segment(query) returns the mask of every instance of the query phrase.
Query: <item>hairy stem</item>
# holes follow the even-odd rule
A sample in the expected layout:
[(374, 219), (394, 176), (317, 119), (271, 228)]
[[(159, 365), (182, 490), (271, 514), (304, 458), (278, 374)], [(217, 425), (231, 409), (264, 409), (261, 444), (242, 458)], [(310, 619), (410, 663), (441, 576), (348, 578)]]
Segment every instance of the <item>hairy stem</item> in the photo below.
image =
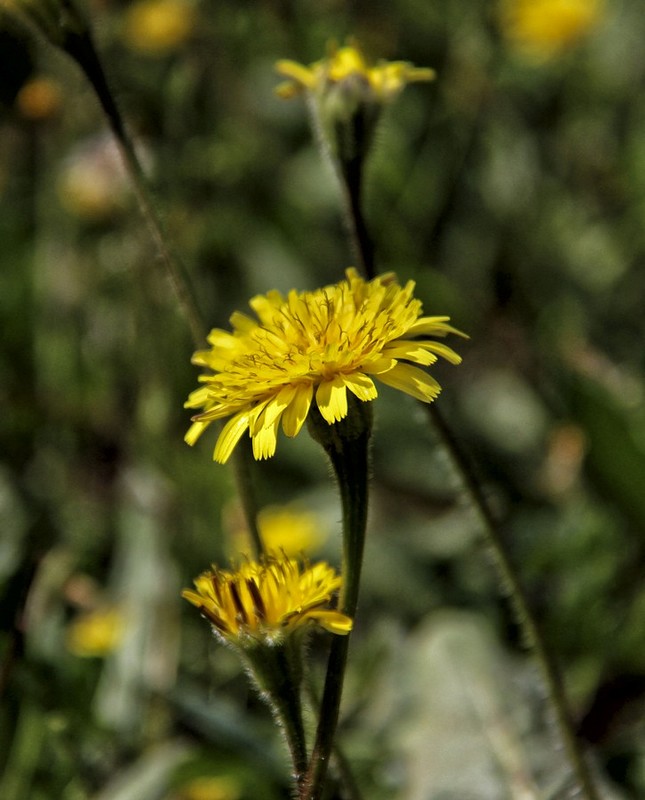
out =
[[(354, 619), (358, 601), (368, 508), (368, 460), (370, 424), (364, 417), (359, 434), (352, 430), (350, 437), (344, 435), (353, 424), (351, 411), (347, 418), (331, 426), (321, 419), (310, 423), (310, 427), (323, 431), (323, 437), (318, 439), (329, 456), (340, 489), (343, 524), (343, 582), (338, 609)], [(331, 644), (315, 742), (301, 796), (302, 800), (321, 800), (338, 722), (350, 636), (333, 636)], [(369, 410), (359, 407), (369, 405), (358, 402), (353, 407), (359, 417)]]
[(435, 404), (424, 404), (427, 413), (452, 459), (472, 500), (484, 523), (487, 541), (492, 552), (503, 583), (507, 589), (526, 644), (531, 650), (537, 662), (553, 708), (561, 738), (569, 761), (579, 786), (587, 800), (601, 800), (580, 745), (573, 728), (567, 699), (560, 673), (537, 620), (532, 611), (520, 577), (511, 559), (501, 534), (501, 525), (484, 492), (469, 457), (464, 450)]

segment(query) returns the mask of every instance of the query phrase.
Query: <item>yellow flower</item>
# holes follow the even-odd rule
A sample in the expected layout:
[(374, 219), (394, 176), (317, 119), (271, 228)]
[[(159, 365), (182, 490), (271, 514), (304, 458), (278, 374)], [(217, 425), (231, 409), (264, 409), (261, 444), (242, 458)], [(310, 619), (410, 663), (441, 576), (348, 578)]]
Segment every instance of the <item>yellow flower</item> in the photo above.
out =
[(186, 42), (195, 27), (196, 17), (192, 4), (186, 0), (138, 0), (127, 9), (125, 18), (124, 37), (127, 43), (132, 49), (151, 56), (161, 56), (173, 51)]
[[(305, 553), (310, 553), (321, 545), (327, 534), (316, 515), (295, 505), (275, 506), (264, 507), (259, 513), (257, 521), (260, 535), (265, 551), (282, 553), (287, 556), (299, 556)], [(252, 551), (248, 531), (240, 513), (234, 512), (228, 515), (228, 526), (231, 539), (236, 553), (250, 556)]]
[(235, 571), (222, 570), (215, 566), (194, 580), (196, 590), (184, 590), (181, 595), (198, 608), (210, 622), (214, 631), (221, 639), (244, 647), (262, 643), (274, 645), (282, 641), (286, 635), (310, 623), (314, 623), (333, 633), (343, 635), (348, 634), (352, 627), (352, 620), (344, 614), (328, 608), (333, 595), (341, 587), (341, 579), (327, 563), (321, 562), (311, 565), (283, 557), (270, 556), (261, 563), (250, 561), (244, 563)]
[(378, 397), (373, 377), (424, 402), (432, 402), (442, 390), (438, 382), (423, 369), (442, 357), (456, 365), (462, 360), (450, 347), (429, 338), (459, 332), (448, 324), (448, 316), (423, 317), (421, 302), (413, 297), (414, 281), (399, 287), (391, 273), (367, 282), (352, 268), (347, 269), (344, 281), (315, 291), (298, 293), (293, 289), (285, 298), (278, 290), (254, 297), (250, 302), (259, 322), (236, 311), (231, 318), (233, 333), (214, 328), (208, 337), (211, 349), (196, 352), (192, 362), (212, 372), (199, 378), (204, 385), (189, 396), (186, 408), (203, 408), (184, 437), (191, 446), (214, 420), (231, 416), (218, 437), (213, 458), (224, 464), (247, 429), (252, 439), (254, 457), (259, 460), (274, 455), (279, 424), (288, 437), (296, 436), (308, 416), (313, 400), (328, 425), (346, 418), (348, 411), (348, 392), (365, 403)]
[(31, 79), (23, 85), (18, 94), (16, 100), (17, 106), (24, 118), (35, 121), (41, 121), (52, 117), (62, 108), (63, 94), (60, 86), (56, 81), (44, 76), (38, 76)]
[(374, 67), (368, 64), (358, 44), (355, 42), (339, 49), (335, 44), (330, 44), (328, 57), (307, 66), (288, 60), (281, 60), (276, 63), (277, 72), (289, 79), (275, 88), (278, 95), (287, 99), (303, 91), (324, 92), (332, 86), (343, 85), (353, 91), (357, 85), (365, 90), (366, 99), (382, 103), (387, 102), (395, 98), (408, 83), (433, 80), (435, 73), (432, 69), (415, 67), (410, 63), (403, 61), (388, 62), (380, 60)]
[(66, 634), (66, 646), (75, 655), (83, 657), (99, 657), (107, 655), (118, 646), (122, 638), (124, 626), (123, 612), (114, 607), (104, 607), (81, 615), (68, 626)]
[(241, 788), (235, 778), (228, 776), (201, 776), (192, 779), (181, 786), (179, 792), (176, 796), (176, 800), (237, 800), (241, 795)]
[(506, 38), (525, 54), (539, 60), (545, 60), (558, 54), (587, 34), (599, 21), (602, 9), (602, 0), (501, 0), (501, 27)]

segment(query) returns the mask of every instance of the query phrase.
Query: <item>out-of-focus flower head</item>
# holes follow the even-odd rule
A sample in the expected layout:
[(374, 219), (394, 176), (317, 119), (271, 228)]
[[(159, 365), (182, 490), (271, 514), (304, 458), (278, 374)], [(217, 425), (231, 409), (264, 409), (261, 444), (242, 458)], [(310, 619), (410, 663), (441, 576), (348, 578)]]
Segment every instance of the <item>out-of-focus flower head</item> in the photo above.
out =
[(375, 128), (384, 106), (394, 100), (408, 83), (433, 80), (435, 74), (432, 69), (416, 67), (405, 61), (390, 62), (382, 60), (373, 65), (368, 62), (356, 41), (352, 41), (340, 48), (334, 43), (329, 44), (327, 57), (308, 66), (289, 60), (279, 60), (276, 65), (277, 72), (288, 79), (276, 88), (277, 95), (287, 99), (305, 91), (309, 96), (316, 121), (316, 128), (324, 137), (327, 145), (342, 167), (366, 156), (372, 141)]
[(124, 39), (131, 49), (149, 56), (164, 56), (178, 49), (188, 40), (195, 28), (197, 19), (194, 5), (188, 0), (138, 0), (129, 6), (125, 14), (123, 33)]
[[(313, 553), (324, 541), (327, 533), (324, 529), (317, 515), (296, 505), (281, 506), (275, 505), (265, 507), (259, 512), (257, 522), (261, 539), (266, 552), (279, 552), (291, 558)], [(230, 531), (230, 538), (234, 544), (234, 553), (250, 556), (252, 552), (248, 531), (240, 513), (235, 510), (225, 521)]]
[(601, 20), (603, 8), (603, 0), (501, 0), (500, 13), (500, 21), (503, 34), (518, 52), (534, 60), (543, 61), (554, 57), (567, 50), (591, 31)]
[(211, 625), (214, 633), (221, 641), (243, 648), (253, 648), (258, 645), (279, 645), (293, 632), (315, 624), (335, 634), (346, 635), (352, 630), (352, 619), (330, 607), (333, 596), (341, 585), (341, 578), (327, 563), (319, 562), (312, 565), (272, 554), (261, 562), (246, 561), (237, 570), (223, 570), (215, 566), (194, 580), (195, 590), (184, 590), (181, 595), (198, 608)]
[(62, 106), (63, 95), (60, 85), (54, 80), (45, 76), (36, 76), (25, 83), (21, 88), (16, 98), (16, 105), (23, 118), (33, 121), (40, 121), (48, 119), (56, 115)]
[(107, 655), (117, 648), (122, 640), (125, 623), (123, 613), (118, 607), (106, 606), (81, 614), (69, 624), (66, 633), (66, 643), (68, 650), (76, 656), (87, 657), (102, 657)]
[(424, 370), (441, 357), (456, 365), (462, 360), (450, 347), (433, 339), (459, 333), (445, 316), (423, 316), (421, 301), (413, 297), (414, 281), (400, 287), (391, 273), (366, 282), (350, 267), (343, 281), (319, 290), (298, 293), (294, 289), (285, 297), (278, 290), (254, 297), (250, 302), (258, 320), (237, 312), (231, 317), (232, 333), (214, 328), (208, 336), (211, 349), (197, 352), (192, 361), (209, 371), (199, 378), (204, 385), (191, 394), (185, 406), (203, 410), (193, 417), (193, 423), (185, 437), (191, 446), (214, 420), (230, 417), (218, 438), (213, 459), (225, 463), (239, 440), (247, 430), (252, 440), (254, 457), (260, 460), (274, 455), (279, 425), (289, 438), (297, 435), (308, 416), (313, 402), (328, 426), (348, 417), (348, 394), (365, 403), (377, 398), (375, 379), (425, 402), (432, 402), (442, 390), (438, 382)]
[(337, 88), (349, 94), (360, 94), (363, 101), (384, 103), (395, 99), (408, 83), (433, 80), (435, 76), (434, 70), (427, 68), (419, 68), (405, 61), (390, 62), (382, 60), (371, 66), (367, 61), (358, 43), (354, 41), (340, 48), (334, 43), (329, 43), (327, 57), (308, 66), (289, 60), (279, 60), (276, 64), (276, 71), (288, 79), (275, 89), (280, 97), (288, 99), (304, 91), (323, 94)]
[(200, 776), (191, 779), (182, 785), (173, 796), (176, 800), (237, 800), (241, 795), (242, 791), (238, 781), (231, 776)]

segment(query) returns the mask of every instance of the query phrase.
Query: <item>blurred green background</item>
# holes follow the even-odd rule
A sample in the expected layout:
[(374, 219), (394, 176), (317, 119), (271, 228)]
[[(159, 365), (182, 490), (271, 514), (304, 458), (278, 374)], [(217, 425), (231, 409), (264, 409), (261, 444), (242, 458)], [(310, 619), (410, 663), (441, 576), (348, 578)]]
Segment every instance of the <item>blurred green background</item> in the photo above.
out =
[[(357, 35), (368, 55), (434, 67), (437, 81), (408, 87), (383, 119), (368, 175), (367, 212), (381, 268), (415, 280), (427, 314), (448, 314), (472, 339), (458, 345), (464, 365), (439, 367), (442, 412), (476, 460), (487, 493), (505, 520), (504, 536), (563, 671), (577, 728), (610, 798), (645, 798), (645, 426), (643, 364), (645, 333), (645, 17), (640, 0), (589, 1), (591, 22), (569, 36), (511, 29), (496, 5), (473, 0), (192, 2), (95, 0), (86, 6), (112, 87), (138, 144), (174, 245), (185, 261), (208, 324), (220, 327), (258, 291), (314, 288), (339, 279), (350, 261), (333, 177), (312, 144), (304, 101), (276, 98), (275, 60), (317, 61), (329, 40)], [(191, 340), (143, 225), (94, 96), (74, 62), (3, 15), (0, 19), (0, 400), (0, 774), (2, 800), (271, 800), (288, 796), (286, 762), (267, 712), (253, 695), (233, 655), (221, 648), (178, 592), (213, 561), (227, 562), (237, 511), (230, 469), (211, 463), (211, 431), (192, 450), (181, 441), (190, 417), (181, 405), (196, 383)], [(408, 800), (566, 798), (570, 779), (535, 668), (528, 657), (482, 538), (482, 529), (443, 450), (414, 403), (384, 389), (376, 406), (372, 509), (362, 597), (351, 653), (342, 739), (366, 798)], [(262, 504), (297, 504), (315, 512), (327, 538), (317, 553), (338, 564), (340, 511), (324, 457), (304, 435), (279, 442), (277, 457), (253, 472)], [(325, 649), (323, 636), (313, 646), (314, 662)]]

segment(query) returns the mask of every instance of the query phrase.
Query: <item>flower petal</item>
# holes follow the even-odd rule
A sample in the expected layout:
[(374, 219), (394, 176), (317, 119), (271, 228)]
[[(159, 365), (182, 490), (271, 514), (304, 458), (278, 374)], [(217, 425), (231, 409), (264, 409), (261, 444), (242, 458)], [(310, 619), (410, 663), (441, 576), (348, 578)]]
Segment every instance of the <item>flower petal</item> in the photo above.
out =
[(396, 360), (388, 357), (382, 357), (374, 360), (374, 361), (363, 364), (361, 368), (361, 372), (373, 375), (379, 375), (392, 369), (396, 366)]
[(431, 402), (440, 394), (441, 388), (437, 381), (421, 369), (404, 363), (399, 363), (391, 370), (379, 375), (379, 380), (387, 385), (402, 391), (423, 402)]
[[(261, 460), (272, 457), (275, 452), (277, 444), (277, 431), (280, 420), (279, 414), (271, 420), (267, 420), (258, 430), (256, 425), (256, 433), (253, 434), (252, 439), (253, 455), (256, 460)], [(264, 416), (263, 414), (260, 419)]]
[(353, 625), (353, 620), (348, 616), (336, 611), (329, 611), (321, 610), (319, 611), (312, 611), (308, 612), (307, 617), (315, 620), (322, 627), (329, 632), (341, 635), (346, 635), (351, 632)]
[(296, 389), (293, 385), (289, 385), (282, 388), (277, 394), (262, 405), (261, 411), (251, 425), (251, 435), (254, 436), (263, 428), (271, 425), (279, 418), (290, 403), (294, 396)]
[(406, 333), (406, 338), (411, 338), (416, 336), (425, 335), (442, 336), (452, 333), (460, 336), (463, 338), (469, 338), (468, 335), (448, 324), (450, 317), (444, 317), (436, 316), (434, 317), (421, 317), (409, 327)]
[(252, 412), (248, 409), (244, 409), (229, 420), (224, 427), (221, 432), (216, 443), (213, 459), (222, 464), (228, 460), (235, 446), (243, 434), (249, 428), (250, 415)]
[(462, 358), (451, 348), (441, 342), (431, 341), (422, 341), (415, 343), (419, 346), (430, 352), (442, 357), (452, 364), (457, 365), (462, 362)]
[(371, 378), (361, 373), (356, 373), (349, 375), (342, 375), (341, 377), (346, 387), (360, 400), (366, 402), (374, 400), (378, 395), (376, 387)]
[(210, 423), (210, 421), (204, 421), (198, 420), (198, 421), (193, 422), (183, 439), (190, 445), (194, 445), (197, 440)]
[(340, 376), (336, 376), (331, 380), (322, 382), (319, 386), (316, 395), (316, 402), (322, 416), (330, 425), (344, 418), (347, 414), (348, 410), (346, 386)]
[(275, 65), (276, 71), (281, 75), (294, 81), (298, 84), (309, 89), (314, 88), (316, 82), (314, 72), (309, 68), (297, 62), (286, 59), (278, 61)]
[(190, 393), (189, 397), (184, 404), (184, 408), (197, 408), (206, 406), (210, 398), (210, 391), (208, 386), (202, 386)]
[(394, 358), (413, 362), (425, 366), (429, 366), (437, 361), (437, 356), (423, 347), (421, 343), (409, 341), (398, 340), (385, 346), (383, 350), (383, 353)]
[(295, 395), (291, 402), (285, 410), (282, 416), (282, 427), (285, 434), (289, 437), (295, 437), (300, 430), (309, 412), (310, 407), (313, 395), (313, 384), (302, 384), (297, 386)]

